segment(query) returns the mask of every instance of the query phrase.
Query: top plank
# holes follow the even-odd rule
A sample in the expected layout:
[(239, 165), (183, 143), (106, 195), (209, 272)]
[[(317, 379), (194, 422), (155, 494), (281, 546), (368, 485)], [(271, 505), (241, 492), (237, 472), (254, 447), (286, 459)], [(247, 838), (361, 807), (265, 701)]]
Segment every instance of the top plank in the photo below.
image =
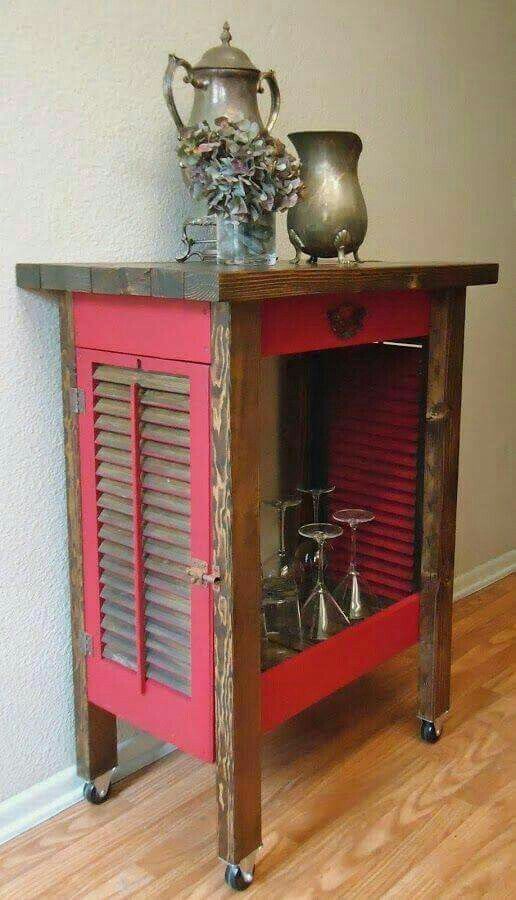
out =
[(274, 266), (250, 268), (219, 266), (214, 263), (193, 262), (184, 264), (163, 262), (94, 264), (63, 264), (21, 263), (16, 266), (16, 284), (24, 289), (74, 291), (90, 293), (189, 299), (213, 302), (223, 301), (240, 302), (272, 299), (280, 297), (338, 293), (401, 290), (428, 290), (496, 283), (498, 279), (498, 265), (494, 263), (451, 263), (447, 262), (391, 263), (372, 261), (344, 266), (332, 261), (324, 261), (314, 266), (304, 263), (294, 267), (284, 260)]

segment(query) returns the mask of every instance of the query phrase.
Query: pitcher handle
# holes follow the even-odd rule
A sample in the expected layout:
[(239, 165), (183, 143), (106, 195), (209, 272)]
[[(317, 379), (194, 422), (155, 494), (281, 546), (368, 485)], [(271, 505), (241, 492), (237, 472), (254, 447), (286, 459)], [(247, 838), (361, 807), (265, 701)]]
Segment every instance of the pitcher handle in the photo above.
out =
[(279, 87), (273, 70), (271, 70), (260, 74), (257, 91), (261, 94), (264, 93), (264, 81), (269, 85), (271, 96), (271, 110), (265, 128), (267, 132), (271, 131), (277, 119), (280, 108), (280, 100), (281, 102)]
[(177, 108), (173, 93), (173, 82), (175, 73), (178, 68), (183, 68), (185, 71), (184, 82), (188, 83), (197, 88), (205, 87), (204, 83), (195, 78), (192, 67), (185, 59), (180, 58), (170, 53), (168, 65), (163, 80), (163, 91), (166, 103), (180, 135), (185, 127)]

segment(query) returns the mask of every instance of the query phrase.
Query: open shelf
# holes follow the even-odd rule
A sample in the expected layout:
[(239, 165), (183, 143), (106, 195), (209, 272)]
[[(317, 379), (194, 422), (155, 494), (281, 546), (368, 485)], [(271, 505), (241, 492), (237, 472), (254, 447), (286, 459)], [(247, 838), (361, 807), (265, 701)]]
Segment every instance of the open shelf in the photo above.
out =
[(414, 593), (361, 622), (346, 628), (338, 634), (321, 643), (309, 647), (263, 672), (261, 677), (262, 689), (262, 731), (266, 732), (273, 729), (288, 719), (361, 676), (418, 641), (419, 623), (419, 593)]

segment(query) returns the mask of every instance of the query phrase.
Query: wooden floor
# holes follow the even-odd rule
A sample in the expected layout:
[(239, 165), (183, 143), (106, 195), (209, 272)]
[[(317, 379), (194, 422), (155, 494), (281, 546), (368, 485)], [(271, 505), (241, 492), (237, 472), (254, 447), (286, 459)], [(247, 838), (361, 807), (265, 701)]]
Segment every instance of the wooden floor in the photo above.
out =
[[(455, 621), (452, 710), (439, 743), (433, 746), (419, 742), (415, 718), (416, 650), (409, 651), (282, 727), (264, 742), (264, 842), (254, 883), (246, 895), (280, 900), (328, 897), (375, 898), (516, 898), (515, 857), (515, 778), (516, 682), (514, 645), (515, 575), (455, 605)], [(223, 870), (215, 858), (215, 813), (212, 769), (177, 753), (116, 786), (111, 800), (99, 808), (82, 803), (0, 848), (0, 898), (109, 898), (113, 897), (214, 898), (232, 895), (222, 882)]]

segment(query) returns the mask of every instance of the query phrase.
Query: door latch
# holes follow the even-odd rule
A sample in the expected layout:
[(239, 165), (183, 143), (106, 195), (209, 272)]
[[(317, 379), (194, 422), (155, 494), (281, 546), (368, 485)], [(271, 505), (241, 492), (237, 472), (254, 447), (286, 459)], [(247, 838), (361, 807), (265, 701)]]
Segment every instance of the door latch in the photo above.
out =
[(189, 576), (192, 584), (196, 584), (206, 586), (216, 586), (220, 581), (220, 571), (218, 567), (214, 567), (212, 572), (208, 573), (207, 562), (193, 559), (187, 570)]

